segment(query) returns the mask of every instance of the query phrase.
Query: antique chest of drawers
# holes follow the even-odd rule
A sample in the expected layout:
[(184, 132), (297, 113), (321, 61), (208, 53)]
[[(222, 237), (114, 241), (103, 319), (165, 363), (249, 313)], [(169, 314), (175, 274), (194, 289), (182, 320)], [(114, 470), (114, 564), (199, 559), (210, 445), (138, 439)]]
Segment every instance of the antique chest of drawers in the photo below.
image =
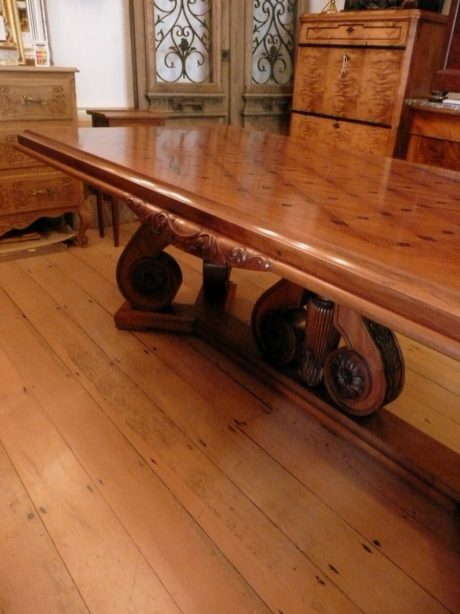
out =
[(76, 212), (80, 219), (78, 238), (81, 244), (85, 242), (85, 231), (91, 218), (86, 210), (83, 184), (76, 180), (16, 150), (15, 146), (16, 134), (26, 129), (49, 130), (56, 128), (77, 129), (77, 116), (75, 90), (75, 70), (68, 68), (55, 68), (11, 66), (0, 67), (0, 236), (12, 229), (23, 229), (40, 217), (57, 217), (65, 213)]
[(444, 168), (460, 171), (460, 105), (456, 106), (443, 105), (442, 103), (433, 103), (426, 100), (409, 100), (408, 104), (410, 111), (409, 143), (406, 158), (413, 162), (428, 164)]
[(446, 18), (439, 14), (414, 10), (368, 10), (316, 15), (301, 16), (301, 28), (297, 50), (291, 125), (291, 135), (319, 142), (393, 156), (404, 156), (407, 138), (407, 121), (404, 100), (409, 97), (417, 97), (429, 94), (433, 73), (440, 64)]

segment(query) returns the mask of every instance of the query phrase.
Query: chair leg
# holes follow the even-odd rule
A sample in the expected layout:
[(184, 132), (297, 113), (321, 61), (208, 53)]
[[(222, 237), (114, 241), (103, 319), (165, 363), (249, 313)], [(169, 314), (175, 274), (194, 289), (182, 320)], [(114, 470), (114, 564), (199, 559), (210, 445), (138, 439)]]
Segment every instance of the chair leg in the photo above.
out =
[(112, 197), (111, 202), (112, 222), (113, 228), (113, 232), (114, 246), (117, 247), (119, 246), (119, 214), (120, 212), (118, 199)]
[(97, 214), (98, 220), (99, 236), (104, 238), (104, 232), (103, 209), (103, 200), (104, 196), (101, 190), (96, 190), (96, 196)]

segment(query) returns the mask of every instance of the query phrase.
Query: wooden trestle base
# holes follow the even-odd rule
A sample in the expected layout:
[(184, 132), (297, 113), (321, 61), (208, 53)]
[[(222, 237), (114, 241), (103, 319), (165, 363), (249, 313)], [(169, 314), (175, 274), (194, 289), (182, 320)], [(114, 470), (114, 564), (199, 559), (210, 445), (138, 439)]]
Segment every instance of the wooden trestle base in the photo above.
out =
[[(396, 398), (402, 389), (404, 378), (403, 358), (394, 334), (389, 329), (362, 316), (351, 309), (317, 295), (286, 279), (282, 279), (260, 297), (255, 305), (252, 316), (252, 330), (261, 353), (273, 367), (294, 372), (297, 380), (304, 385), (315, 388), (324, 384), (333, 403), (352, 415), (368, 415)], [(118, 285), (127, 302), (115, 316), (116, 325), (121, 328), (155, 328), (191, 333), (200, 309), (194, 314), (190, 306), (173, 305), (174, 298), (182, 282), (182, 275), (179, 264), (163, 249), (171, 242), (202, 257), (206, 255), (203, 245), (195, 240), (184, 241), (184, 237), (167, 224), (160, 228), (148, 217), (126, 247), (119, 260), (117, 271)], [(230, 266), (226, 263), (208, 261), (203, 259), (203, 286), (200, 301), (221, 309), (230, 293)], [(345, 342), (345, 346), (339, 347), (340, 338)]]
[[(117, 278), (119, 287), (126, 300), (114, 316), (116, 327), (126, 330), (157, 330), (198, 335), (233, 357), (251, 372), (297, 402), (327, 428), (358, 445), (438, 502), (453, 509), (460, 498), (460, 483), (441, 480), (446, 461), (457, 462), (456, 455), (387, 411), (384, 406), (400, 394), (404, 380), (404, 362), (397, 340), (390, 330), (322, 297), (316, 295), (284, 279), (262, 294), (254, 306), (251, 327), (232, 316), (227, 306), (232, 300), (236, 287), (230, 280), (230, 266), (203, 262), (203, 284), (194, 304), (175, 303), (173, 299), (182, 282), (182, 273), (176, 261), (164, 250), (168, 242), (162, 234), (155, 231), (147, 218), (128, 244), (118, 261)], [(386, 428), (382, 429), (381, 411), (385, 413)]]
[(196, 329), (196, 323), (197, 317), (196, 310), (193, 306), (185, 304), (176, 304), (170, 309), (159, 312), (155, 312), (142, 310), (132, 307), (126, 300), (113, 317), (117, 328), (124, 330), (134, 330), (138, 331), (147, 330), (161, 330), (173, 332), (188, 333), (193, 333)]

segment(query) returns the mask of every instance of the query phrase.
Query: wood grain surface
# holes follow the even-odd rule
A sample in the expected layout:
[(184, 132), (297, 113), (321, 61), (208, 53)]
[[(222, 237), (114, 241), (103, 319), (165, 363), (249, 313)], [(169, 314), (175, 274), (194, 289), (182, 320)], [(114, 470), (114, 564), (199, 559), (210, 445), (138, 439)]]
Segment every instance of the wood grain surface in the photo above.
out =
[(368, 154), (337, 152), (317, 146), (313, 150), (304, 143), (288, 137), (225, 126), (210, 126), (190, 129), (161, 127), (131, 128), (80, 129), (78, 133), (54, 132), (52, 136), (30, 132), (18, 136), (21, 148), (80, 178), (84, 178), (116, 194), (132, 195), (145, 201), (146, 216), (150, 203), (183, 219), (203, 226), (206, 230), (257, 250), (270, 260), (273, 272), (311, 289), (456, 358), (460, 358), (460, 198), (458, 173)]
[[(190, 614), (343, 613), (427, 614), (460, 611), (460, 540), (457, 515), (427, 499), (406, 480), (396, 477), (386, 465), (319, 423), (305, 410), (198, 337), (157, 333), (129, 333), (115, 329), (112, 315), (121, 302), (114, 275), (120, 249), (114, 247), (111, 236), (100, 238), (96, 230), (90, 230), (88, 248), (70, 247), (63, 251), (0, 263), (0, 481), (3, 496), (0, 506), (0, 610), (6, 614), (96, 613), (100, 614), (183, 613)], [(410, 389), (378, 417), (382, 433), (392, 432), (388, 412), (394, 410), (435, 435), (439, 432), (459, 449), (460, 364), (405, 342)], [(239, 290), (232, 305), (235, 315), (247, 321), (253, 301), (274, 276), (240, 269), (233, 272)], [(196, 296), (201, 282), (201, 261), (188, 254), (167, 248), (180, 262), (185, 281), (180, 290), (181, 301)], [(121, 225), (120, 242), (125, 245), (139, 225)]]

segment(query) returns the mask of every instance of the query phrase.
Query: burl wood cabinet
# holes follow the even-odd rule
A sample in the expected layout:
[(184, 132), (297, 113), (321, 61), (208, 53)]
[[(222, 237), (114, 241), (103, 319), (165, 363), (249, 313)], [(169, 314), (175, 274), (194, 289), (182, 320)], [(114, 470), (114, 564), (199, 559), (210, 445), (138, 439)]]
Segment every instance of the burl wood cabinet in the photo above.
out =
[(432, 75), (440, 64), (445, 30), (446, 17), (435, 13), (413, 10), (370, 10), (301, 16), (301, 27), (297, 51), (290, 135), (336, 146), (393, 156), (404, 157), (407, 139), (407, 110), (404, 104), (405, 99), (426, 96), (430, 91)]
[(85, 231), (89, 223), (89, 214), (86, 210), (83, 184), (76, 180), (18, 151), (15, 147), (17, 133), (27, 129), (47, 129), (66, 127), (74, 130), (77, 125), (77, 118), (74, 69), (15, 66), (2, 66), (0, 70), (0, 236), (12, 229), (22, 229), (41, 217), (56, 217), (67, 212), (76, 212), (80, 217), (80, 226), (78, 236), (80, 243), (85, 243)]
[(409, 103), (411, 118), (409, 132), (409, 143), (407, 153), (407, 160), (460, 171), (460, 108), (449, 108), (441, 104), (422, 100), (420, 101), (414, 100)]

